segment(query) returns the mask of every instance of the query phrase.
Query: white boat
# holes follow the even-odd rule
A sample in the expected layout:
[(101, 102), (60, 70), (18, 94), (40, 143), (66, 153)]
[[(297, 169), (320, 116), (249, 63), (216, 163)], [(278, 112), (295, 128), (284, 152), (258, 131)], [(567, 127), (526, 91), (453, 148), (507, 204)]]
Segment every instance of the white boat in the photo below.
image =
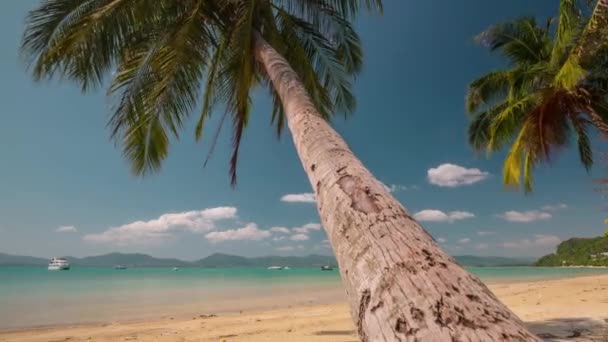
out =
[(284, 268), (280, 266), (271, 266), (266, 268), (269, 270), (283, 270)]
[(125, 266), (121, 265), (117, 265), (113, 267), (114, 269), (121, 270), (125, 270), (128, 268)]
[(173, 267), (173, 271), (179, 271), (179, 268), (177, 267)]
[(54, 257), (50, 262), (48, 266), (48, 270), (68, 270), (70, 269), (70, 265), (66, 259)]
[(288, 266), (285, 266), (284, 265), (283, 270), (289, 270), (292, 269)]
[(324, 265), (326, 266), (322, 266), (321, 269), (323, 271), (329, 271), (333, 270), (333, 267), (332, 267), (328, 265)]

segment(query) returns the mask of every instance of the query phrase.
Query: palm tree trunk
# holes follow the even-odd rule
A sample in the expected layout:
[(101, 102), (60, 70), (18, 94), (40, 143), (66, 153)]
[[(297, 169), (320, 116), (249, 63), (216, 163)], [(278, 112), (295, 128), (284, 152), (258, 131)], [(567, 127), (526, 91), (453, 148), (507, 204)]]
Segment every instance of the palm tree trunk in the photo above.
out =
[(345, 142), (319, 114), (299, 79), (286, 60), (257, 33), (254, 41), (256, 58), (264, 67), (282, 101), (295, 146), (315, 193), (319, 214), (337, 258), (343, 283), (346, 289), (352, 313), (361, 341), (539, 341), (527, 329), (522, 321), (500, 302), (480, 280), (466, 271), (452, 258), (442, 251), (434, 240), (386, 190), (354, 155)]

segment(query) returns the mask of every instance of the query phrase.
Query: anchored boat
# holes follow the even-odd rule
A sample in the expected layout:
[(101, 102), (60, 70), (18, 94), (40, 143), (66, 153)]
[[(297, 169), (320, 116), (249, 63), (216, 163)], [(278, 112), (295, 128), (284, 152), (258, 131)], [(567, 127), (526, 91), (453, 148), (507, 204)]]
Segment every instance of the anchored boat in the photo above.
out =
[(54, 257), (50, 262), (48, 266), (48, 270), (68, 270), (70, 269), (70, 265), (66, 259)]

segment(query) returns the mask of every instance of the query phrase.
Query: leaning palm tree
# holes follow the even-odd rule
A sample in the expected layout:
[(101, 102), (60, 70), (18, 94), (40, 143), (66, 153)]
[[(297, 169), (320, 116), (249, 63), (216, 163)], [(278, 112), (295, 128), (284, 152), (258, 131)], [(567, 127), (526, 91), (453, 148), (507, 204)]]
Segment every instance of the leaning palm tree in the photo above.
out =
[(109, 93), (115, 105), (109, 124), (112, 137), (118, 142), (136, 175), (158, 170), (167, 154), (171, 137), (177, 138), (183, 125), (198, 105), (203, 106), (196, 125), (196, 139), (200, 138), (207, 119), (218, 105), (232, 123), (234, 148), (230, 166), (231, 181), (235, 183), (239, 145), (251, 111), (250, 92), (257, 86), (265, 87), (274, 101), (272, 119), (279, 132), (287, 122), (300, 158), (316, 196), (319, 213), (336, 255), (358, 333), (362, 341), (531, 341), (537, 339), (527, 331), (522, 322), (491, 293), (486, 286), (456, 263), (368, 171), (328, 122), (332, 114), (352, 112), (355, 104), (349, 81), (361, 69), (362, 55), (359, 38), (350, 23), (359, 8), (381, 9), (379, 0), (46, 0), (28, 16), (22, 48), (35, 80), (59, 77), (77, 82), (84, 92), (102, 86), (107, 76), (112, 75)]
[(469, 142), (477, 150), (486, 150), (491, 153), (511, 144), (503, 169), (504, 183), (510, 186), (519, 186), (522, 179), (525, 192), (532, 191), (532, 171), (537, 164), (548, 161), (553, 152), (568, 145), (574, 135), (582, 164), (588, 171), (594, 163), (588, 129), (593, 128), (608, 136), (608, 45), (606, 41), (608, 30), (606, 23), (608, 8), (608, 1), (603, 0), (596, 3), (590, 16), (584, 15), (590, 11), (586, 4), (576, 0), (561, 0), (558, 20), (550, 19), (543, 25), (538, 25), (534, 18), (523, 18), (494, 26), (479, 35), (477, 39), (481, 44), (501, 53), (509, 62), (509, 67), (486, 74), (470, 84), (466, 100), (467, 110), (474, 116), (469, 129)]

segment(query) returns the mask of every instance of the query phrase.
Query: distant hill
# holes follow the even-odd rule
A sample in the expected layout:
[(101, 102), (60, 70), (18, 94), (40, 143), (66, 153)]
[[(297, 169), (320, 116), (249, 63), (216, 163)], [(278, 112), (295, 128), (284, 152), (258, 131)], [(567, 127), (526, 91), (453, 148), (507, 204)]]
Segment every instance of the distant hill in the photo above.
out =
[(460, 256), (456, 256), (454, 257), (461, 265), (473, 267), (495, 267), (518, 266), (531, 266), (534, 262), (534, 258), (511, 258), (503, 257), (483, 256), (479, 256), (464, 255)]
[[(217, 253), (196, 261), (185, 261), (177, 259), (157, 258), (145, 254), (135, 253), (131, 254), (119, 253), (111, 253), (109, 254), (80, 258), (68, 256), (65, 257), (72, 266), (99, 267), (112, 267), (116, 265), (121, 265), (129, 267), (189, 267), (212, 268), (257, 267), (267, 267), (272, 265), (296, 267), (316, 267), (327, 264), (336, 265), (335, 259), (330, 256), (313, 255), (298, 257), (269, 256), (250, 258), (239, 256)], [(0, 266), (39, 266), (48, 264), (49, 260), (47, 259), (25, 256), (19, 256), (0, 253)]]
[[(216, 253), (196, 261), (185, 261), (177, 259), (157, 258), (144, 254), (135, 253), (131, 254), (117, 253), (111, 253), (103, 255), (80, 258), (74, 257), (64, 257), (74, 266), (101, 267), (111, 267), (117, 265), (121, 265), (129, 267), (189, 267), (212, 268), (257, 267), (279, 266), (302, 267), (318, 267), (324, 265), (338, 265), (333, 256), (313, 255), (299, 257), (293, 256), (267, 256), (250, 258), (228, 254)], [(509, 266), (530, 265), (533, 261), (524, 259), (517, 259), (498, 257), (491, 257), (469, 256), (455, 256), (458, 262), (466, 266)], [(0, 266), (39, 266), (48, 264), (48, 259), (25, 256), (18, 256), (0, 253)]]
[(8, 255), (10, 254), (0, 253), (0, 266), (25, 266), (44, 265), (48, 264), (49, 260), (41, 258), (26, 256)]
[(251, 267), (260, 266), (255, 264), (251, 259), (245, 257), (225, 254), (220, 253), (216, 253), (195, 262), (194, 263), (196, 266), (206, 268), (218, 268), (241, 267)]
[(608, 237), (598, 237), (594, 238), (572, 238), (561, 243), (557, 247), (556, 252), (542, 257), (536, 263), (537, 266), (608, 266)]
[(114, 253), (108, 254), (81, 258), (71, 257), (64, 257), (73, 265), (78, 266), (101, 267), (108, 267), (117, 265), (144, 267), (184, 267), (188, 266), (192, 263), (176, 259), (169, 259), (157, 258), (144, 254), (136, 253), (132, 254)]

